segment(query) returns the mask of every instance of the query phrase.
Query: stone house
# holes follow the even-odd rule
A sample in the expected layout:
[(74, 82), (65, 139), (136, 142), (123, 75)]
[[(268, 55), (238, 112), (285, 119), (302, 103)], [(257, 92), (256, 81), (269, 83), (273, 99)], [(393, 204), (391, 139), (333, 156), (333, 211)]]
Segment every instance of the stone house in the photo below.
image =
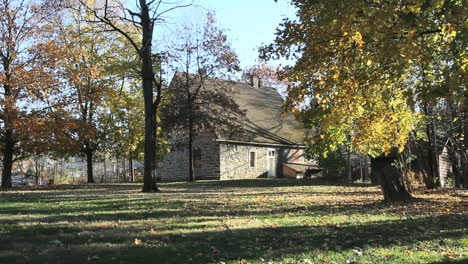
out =
[[(239, 120), (245, 133), (241, 135), (232, 135), (227, 138), (216, 136), (208, 133), (194, 138), (194, 172), (196, 180), (218, 180), (239, 179), (272, 178), (282, 177), (282, 164), (293, 163), (309, 165), (314, 165), (314, 161), (308, 161), (303, 157), (304, 143), (307, 134), (301, 123), (296, 120), (292, 113), (285, 114), (282, 112), (283, 100), (279, 93), (273, 88), (262, 86), (259, 79), (253, 76), (250, 83), (235, 82), (221, 80), (226, 85), (230, 85), (233, 91), (232, 97), (239, 106), (246, 113), (244, 120)], [(163, 161), (158, 164), (157, 174), (162, 181), (183, 181), (189, 179), (188, 164), (188, 149), (175, 149), (164, 157)]]

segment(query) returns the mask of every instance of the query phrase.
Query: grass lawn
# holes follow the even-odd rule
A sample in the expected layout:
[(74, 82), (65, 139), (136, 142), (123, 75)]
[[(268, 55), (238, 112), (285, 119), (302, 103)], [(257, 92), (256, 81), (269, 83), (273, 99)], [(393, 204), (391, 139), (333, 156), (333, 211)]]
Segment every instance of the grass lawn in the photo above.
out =
[(0, 191), (0, 263), (214, 263), (468, 263), (468, 192), (459, 190), (419, 191), (413, 195), (418, 198), (408, 204), (384, 204), (380, 202), (382, 198), (378, 188), (366, 185), (342, 186), (314, 180), (264, 180), (219, 181), (187, 183), (166, 183), (161, 185), (162, 193), (150, 194), (140, 193), (140, 184), (105, 184), (45, 187), (41, 189), (14, 189), (10, 191)]

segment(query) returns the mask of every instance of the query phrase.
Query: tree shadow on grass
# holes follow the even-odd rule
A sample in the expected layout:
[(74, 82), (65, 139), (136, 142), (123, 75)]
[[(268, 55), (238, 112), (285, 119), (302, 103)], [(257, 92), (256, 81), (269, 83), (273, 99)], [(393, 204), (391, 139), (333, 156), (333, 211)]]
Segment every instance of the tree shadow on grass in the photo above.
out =
[[(214, 188), (212, 187), (221, 188), (260, 188), (283, 187), (306, 186), (335, 186), (358, 187), (369, 187), (374, 185), (367, 183), (355, 183), (348, 185), (341, 182), (327, 180), (325, 179), (285, 179), (281, 178), (279, 179), (249, 179), (233, 180), (211, 181), (198, 181), (190, 183), (191, 185), (203, 188)], [(186, 187), (187, 183), (174, 183), (172, 186)]]
[[(424, 241), (441, 241), (446, 238), (459, 239), (464, 236), (463, 229), (468, 217), (462, 215), (444, 215), (436, 217), (374, 222), (359, 225), (309, 225), (257, 228), (231, 229), (228, 224), (219, 230), (193, 231), (184, 233), (162, 234), (139, 228), (115, 226), (100, 228), (86, 226), (64, 226), (48, 225), (31, 226), (26, 229), (17, 229), (7, 233), (3, 231), (0, 237), (0, 262), (5, 264), (9, 260), (15, 260), (10, 263), (82, 263), (91, 259), (95, 263), (207, 263), (214, 263), (241, 259), (256, 260), (263, 258), (270, 260), (279, 260), (287, 256), (312, 253), (318, 249), (339, 252), (358, 248), (360, 249), (397, 246), (407, 246)], [(21, 256), (16, 255), (20, 247), (27, 249)]]
[[(82, 263), (88, 261), (95, 263), (152, 263), (216, 263), (220, 261), (267, 258), (274, 260), (297, 254), (306, 254), (319, 249), (340, 252), (355, 248), (403, 246), (416, 244), (423, 241), (436, 241), (448, 238), (459, 239), (466, 234), (464, 230), (468, 217), (464, 214), (452, 214), (433, 217), (424, 217), (412, 214), (416, 219), (391, 220), (361, 224), (353, 220), (338, 227), (326, 219), (333, 214), (342, 216), (387, 213), (402, 215), (402, 210), (380, 202), (351, 203), (345, 202), (329, 205), (313, 203), (303, 206), (275, 204), (270, 201), (258, 203), (251, 199), (224, 204), (222, 199), (214, 199), (217, 186), (203, 184), (211, 182), (201, 182), (193, 184), (168, 184), (166, 189), (180, 188), (170, 193), (128, 196), (137, 186), (133, 185), (114, 191), (113, 186), (97, 185), (70, 194), (70, 190), (57, 189), (53, 192), (38, 191), (24, 194), (10, 193), (0, 195), (1, 199), (5, 198), (13, 203), (20, 201), (19, 205), (2, 208), (0, 226), (0, 263)], [(277, 227), (261, 219), (281, 218), (290, 213), (299, 218), (296, 225)], [(85, 203), (73, 203), (63, 206), (58, 205), (65, 198), (69, 201), (85, 201)], [(167, 223), (154, 232), (148, 231), (159, 222)], [(315, 221), (323, 219), (323, 223), (307, 222), (308, 216)], [(241, 223), (229, 224), (230, 219), (241, 219)], [(186, 194), (183, 188), (188, 188), (195, 192)], [(255, 228), (248, 227), (253, 218)], [(265, 191), (261, 194), (267, 196), (269, 192)], [(210, 200), (198, 199), (204, 196)], [(142, 241), (135, 244), (135, 238)], [(444, 205), (435, 202), (435, 206)], [(12, 219), (6, 220), (10, 214)], [(250, 199), (251, 194), (245, 194)], [(324, 193), (312, 192), (319, 195)], [(237, 229), (240, 224), (243, 228)], [(37, 207), (38, 200), (41, 205)]]

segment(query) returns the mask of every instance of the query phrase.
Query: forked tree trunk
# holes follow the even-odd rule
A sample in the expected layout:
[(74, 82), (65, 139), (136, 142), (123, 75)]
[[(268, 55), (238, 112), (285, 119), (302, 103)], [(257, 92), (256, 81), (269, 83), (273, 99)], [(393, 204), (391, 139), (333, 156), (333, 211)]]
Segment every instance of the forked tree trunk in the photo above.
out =
[(390, 165), (386, 165), (380, 173), (381, 181), (381, 187), (385, 201), (389, 202), (406, 201), (412, 198), (406, 188), (403, 181), (403, 176), (401, 171)]
[(87, 183), (94, 183), (93, 168), (93, 155), (94, 153), (92, 149), (87, 149), (85, 152), (86, 156), (87, 170)]

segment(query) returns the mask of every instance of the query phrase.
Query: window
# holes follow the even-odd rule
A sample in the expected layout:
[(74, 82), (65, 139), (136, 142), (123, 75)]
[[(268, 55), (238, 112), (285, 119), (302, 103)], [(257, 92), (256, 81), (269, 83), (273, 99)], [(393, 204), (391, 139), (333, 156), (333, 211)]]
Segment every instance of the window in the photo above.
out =
[(256, 159), (256, 153), (252, 151), (250, 153), (249, 159), (250, 167), (255, 167)]
[(274, 150), (269, 150), (268, 152), (268, 156), (271, 157), (275, 157), (276, 155), (276, 151)]
[(198, 148), (197, 148), (193, 150), (193, 159), (194, 167), (197, 168), (201, 168), (202, 162), (202, 150)]

